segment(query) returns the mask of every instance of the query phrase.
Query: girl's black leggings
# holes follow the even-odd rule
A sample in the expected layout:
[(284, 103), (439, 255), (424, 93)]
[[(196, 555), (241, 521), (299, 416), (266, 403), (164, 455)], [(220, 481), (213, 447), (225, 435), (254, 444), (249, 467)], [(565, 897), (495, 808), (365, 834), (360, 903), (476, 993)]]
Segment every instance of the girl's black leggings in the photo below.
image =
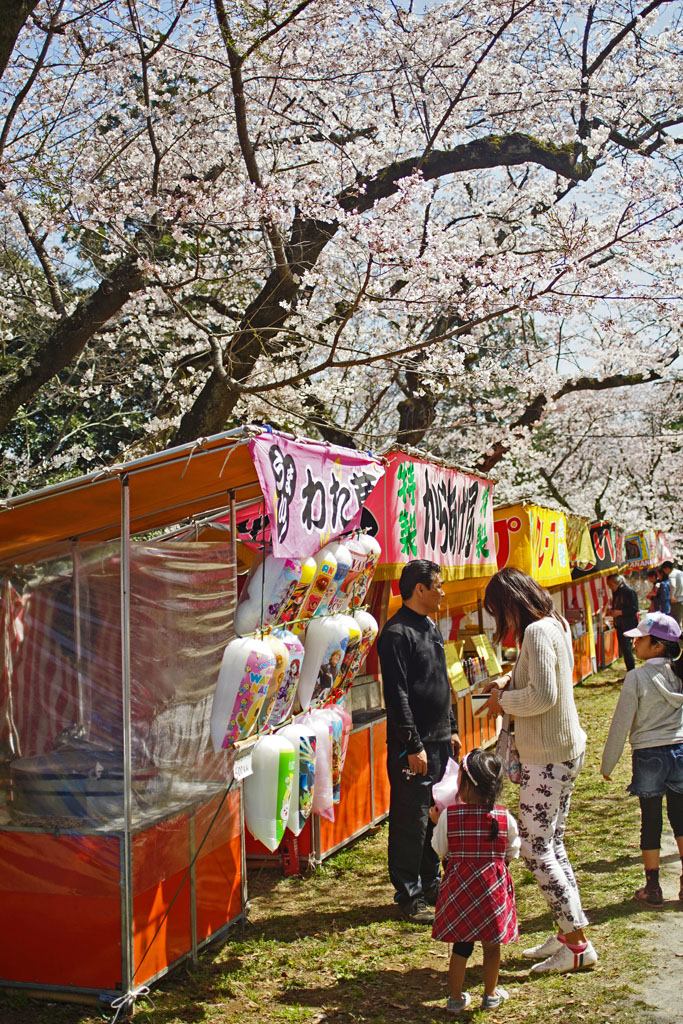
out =
[[(639, 797), (641, 812), (641, 827), (640, 850), (658, 850), (661, 844), (662, 824), (662, 796), (655, 796), (651, 797)], [(676, 838), (683, 836), (683, 794), (667, 788), (666, 792), (667, 816), (673, 832)]]

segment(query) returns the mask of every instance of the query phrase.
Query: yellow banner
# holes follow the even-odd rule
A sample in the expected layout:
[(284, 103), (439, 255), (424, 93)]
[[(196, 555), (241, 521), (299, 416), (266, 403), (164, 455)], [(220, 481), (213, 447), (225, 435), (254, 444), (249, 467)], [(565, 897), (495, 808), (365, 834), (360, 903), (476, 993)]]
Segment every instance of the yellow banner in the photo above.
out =
[(489, 676), (494, 676), (501, 673), (501, 667), (489, 638), (486, 634), (472, 636), (472, 642), (478, 655), (484, 660)]
[(508, 566), (520, 569), (532, 576), (540, 585), (549, 587), (571, 582), (571, 573), (566, 540), (566, 518), (564, 513), (531, 504), (520, 504), (494, 508), (494, 525), (498, 570)]
[(469, 683), (465, 674), (458, 651), (458, 646), (455, 642), (451, 642), (444, 645), (448, 675), (451, 686), (454, 693), (468, 688)]

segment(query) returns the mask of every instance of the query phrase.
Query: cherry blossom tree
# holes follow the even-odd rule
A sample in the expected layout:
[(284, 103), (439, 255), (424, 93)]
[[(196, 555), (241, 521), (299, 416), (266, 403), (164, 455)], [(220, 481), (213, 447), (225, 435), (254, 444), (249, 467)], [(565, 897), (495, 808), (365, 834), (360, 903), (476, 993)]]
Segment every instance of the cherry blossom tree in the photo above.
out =
[(680, 164), (682, 14), (680, 1), (477, 0), (415, 4), (407, 0), (164, 0), (155, 6), (138, 0), (41, 0), (17, 4), (0, 85), (1, 323), (0, 432), (3, 439), (2, 474), (8, 491), (166, 444), (186, 442), (246, 420), (262, 420), (354, 445), (418, 444), (490, 471), (500, 464), (511, 487), (525, 453), (579, 396), (612, 392), (625, 409), (634, 390), (670, 386), (677, 380), (681, 233)]

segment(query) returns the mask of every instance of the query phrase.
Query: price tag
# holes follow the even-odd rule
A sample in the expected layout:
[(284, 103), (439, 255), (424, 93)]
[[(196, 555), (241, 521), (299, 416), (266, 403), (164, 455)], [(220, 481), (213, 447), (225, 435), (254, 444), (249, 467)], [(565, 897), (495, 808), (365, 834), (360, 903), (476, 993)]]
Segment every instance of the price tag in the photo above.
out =
[(454, 693), (468, 688), (469, 684), (461, 662), (456, 643), (452, 642), (445, 644), (445, 651), (447, 668), (450, 684)]
[(253, 773), (252, 762), (252, 756), (253, 746), (242, 750), (237, 750), (233, 767), (233, 775), (235, 780), (238, 781), (247, 777)]
[(493, 676), (501, 673), (501, 667), (491, 643), (487, 635), (481, 634), (472, 637), (472, 641), (478, 655), (484, 659), (489, 676)]

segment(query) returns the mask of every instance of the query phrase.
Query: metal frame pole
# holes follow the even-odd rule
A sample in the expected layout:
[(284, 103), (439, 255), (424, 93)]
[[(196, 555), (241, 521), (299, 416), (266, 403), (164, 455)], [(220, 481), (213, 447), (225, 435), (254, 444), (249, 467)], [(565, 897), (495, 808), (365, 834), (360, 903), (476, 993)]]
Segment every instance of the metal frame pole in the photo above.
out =
[(77, 681), (78, 707), (78, 718), (76, 724), (88, 733), (90, 728), (90, 712), (86, 716), (85, 705), (85, 689), (83, 671), (83, 653), (81, 603), (81, 562), (78, 541), (74, 540), (72, 547), (73, 600), (75, 648)]
[(123, 787), (124, 824), (122, 847), (121, 911), (122, 923), (122, 982), (124, 993), (130, 992), (134, 986), (133, 901), (132, 882), (132, 839), (131, 834), (132, 798), (131, 683), (130, 616), (130, 499), (129, 478), (126, 473), (121, 479), (121, 529), (120, 546), (122, 693), (123, 737)]
[[(248, 903), (248, 889), (246, 847), (246, 829), (244, 807), (244, 789), (243, 780), (240, 780), (238, 789), (240, 808), (240, 855), (241, 859), (240, 870), (241, 911), (244, 916)], [(233, 563), (233, 577), (235, 601), (235, 607), (237, 602), (237, 584), (238, 580), (237, 565), (237, 537), (235, 489), (228, 490), (230, 505), (230, 529), (231, 555)]]

